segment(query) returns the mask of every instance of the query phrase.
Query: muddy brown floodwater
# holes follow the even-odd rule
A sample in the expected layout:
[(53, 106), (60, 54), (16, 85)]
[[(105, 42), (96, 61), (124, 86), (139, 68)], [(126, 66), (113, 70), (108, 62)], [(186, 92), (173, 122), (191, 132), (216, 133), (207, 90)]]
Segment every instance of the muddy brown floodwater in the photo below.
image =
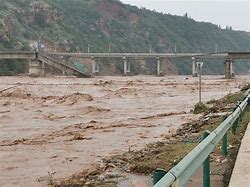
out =
[[(137, 150), (149, 143), (162, 140), (169, 132), (170, 127), (178, 127), (182, 124), (197, 119), (198, 115), (193, 115), (190, 111), (198, 100), (197, 79), (190, 76), (170, 76), (162, 77), (137, 76), (133, 77), (98, 77), (89, 79), (69, 78), (64, 77), (42, 78), (14, 77), (0, 77), (0, 186), (34, 186), (46, 186), (50, 177), (48, 173), (56, 179), (70, 176), (95, 163), (101, 163), (102, 159), (108, 156), (114, 155), (130, 150)], [(204, 76), (202, 96), (203, 101), (219, 98), (230, 92), (238, 91), (240, 85), (244, 84), (249, 77), (238, 77), (234, 80), (227, 81), (218, 76)]]

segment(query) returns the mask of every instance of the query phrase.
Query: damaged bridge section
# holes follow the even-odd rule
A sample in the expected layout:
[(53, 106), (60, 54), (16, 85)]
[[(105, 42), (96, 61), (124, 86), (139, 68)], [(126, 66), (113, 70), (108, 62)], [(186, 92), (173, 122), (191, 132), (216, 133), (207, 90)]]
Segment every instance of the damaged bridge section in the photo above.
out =
[(0, 52), (0, 59), (13, 59), (28, 60), (29, 62), (29, 75), (34, 76), (44, 76), (45, 74), (45, 64), (62, 71), (63, 76), (64, 75), (72, 75), (78, 77), (90, 77), (90, 76), (83, 72), (82, 72), (75, 68), (62, 62), (61, 61), (49, 56), (42, 53), (32, 52)]

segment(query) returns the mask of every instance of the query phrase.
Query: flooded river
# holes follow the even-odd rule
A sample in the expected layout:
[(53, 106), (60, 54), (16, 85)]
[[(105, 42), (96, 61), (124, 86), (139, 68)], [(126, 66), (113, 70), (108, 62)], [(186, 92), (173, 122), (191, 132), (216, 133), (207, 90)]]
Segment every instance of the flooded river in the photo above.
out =
[[(149, 143), (159, 141), (169, 133), (169, 128), (177, 128), (182, 124), (197, 119), (190, 111), (198, 101), (198, 79), (190, 76), (168, 76), (164, 77), (137, 76), (133, 77), (99, 77), (87, 79), (59, 77), (43, 78), (13, 77), (0, 77), (0, 186), (46, 186), (51, 175), (55, 178), (68, 177), (93, 164), (101, 163), (103, 158), (130, 150), (139, 150)], [(231, 92), (237, 91), (250, 77), (238, 77), (234, 80), (227, 81), (219, 76), (203, 76), (202, 97), (203, 101), (219, 98)]]

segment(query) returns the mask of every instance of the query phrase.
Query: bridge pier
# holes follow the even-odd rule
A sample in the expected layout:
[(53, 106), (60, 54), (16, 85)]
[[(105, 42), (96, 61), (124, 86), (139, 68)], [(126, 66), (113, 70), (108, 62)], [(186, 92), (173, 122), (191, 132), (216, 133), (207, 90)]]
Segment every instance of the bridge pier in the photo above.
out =
[(64, 67), (62, 70), (62, 75), (65, 76), (66, 76), (66, 71)]
[(92, 58), (92, 74), (94, 75), (99, 73), (100, 69), (100, 64), (98, 60), (96, 62), (96, 60), (93, 56)]
[(40, 74), (41, 76), (45, 76), (46, 75), (45, 68), (45, 63), (43, 62), (39, 62), (40, 64)]
[(41, 76), (45, 76), (45, 67), (44, 62), (42, 62), (38, 60), (33, 60), (29, 61), (29, 76), (36, 77)]
[(70, 58), (72, 57), (64, 57), (64, 59), (67, 65), (70, 65)]
[(225, 63), (225, 78), (228, 79), (232, 79), (233, 77), (233, 60), (231, 59), (226, 59), (224, 65)]
[(131, 72), (131, 63), (128, 61), (127, 61), (126, 57), (123, 57), (124, 67), (124, 75), (126, 75)]
[(198, 77), (198, 69), (197, 65), (196, 60), (193, 56), (192, 58), (192, 76), (194, 77)]
[(157, 58), (157, 76), (162, 76), (163, 75), (162, 66), (162, 62), (160, 58), (158, 56)]

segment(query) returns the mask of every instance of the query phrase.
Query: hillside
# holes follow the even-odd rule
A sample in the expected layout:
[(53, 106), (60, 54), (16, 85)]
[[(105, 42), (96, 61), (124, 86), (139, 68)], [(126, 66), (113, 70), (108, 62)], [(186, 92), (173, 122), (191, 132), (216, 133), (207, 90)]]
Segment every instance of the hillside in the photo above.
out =
[[(210, 23), (197, 22), (190, 18), (186, 17), (167, 15), (123, 4), (116, 0), (22, 0), (0, 0), (0, 50), (13, 49), (30, 50), (30, 46), (40, 39), (49, 50), (70, 51), (68, 52), (78, 51), (87, 52), (88, 48), (92, 52), (105, 52), (109, 51), (109, 44), (111, 52), (148, 52), (151, 45), (153, 52), (173, 52), (176, 44), (178, 52), (214, 52), (216, 44), (219, 51), (250, 51), (250, 33), (245, 32), (222, 29), (217, 26)], [(190, 73), (190, 64), (178, 62), (173, 62), (174, 65), (169, 68), (181, 73)], [(218, 67), (214, 68), (209, 61), (206, 68), (206, 73), (223, 73), (222, 62)], [(250, 64), (244, 63), (237, 63), (238, 71), (243, 73), (248, 71)], [(9, 65), (4, 67), (4, 71), (8, 71)], [(138, 69), (136, 73), (142, 73)]]

